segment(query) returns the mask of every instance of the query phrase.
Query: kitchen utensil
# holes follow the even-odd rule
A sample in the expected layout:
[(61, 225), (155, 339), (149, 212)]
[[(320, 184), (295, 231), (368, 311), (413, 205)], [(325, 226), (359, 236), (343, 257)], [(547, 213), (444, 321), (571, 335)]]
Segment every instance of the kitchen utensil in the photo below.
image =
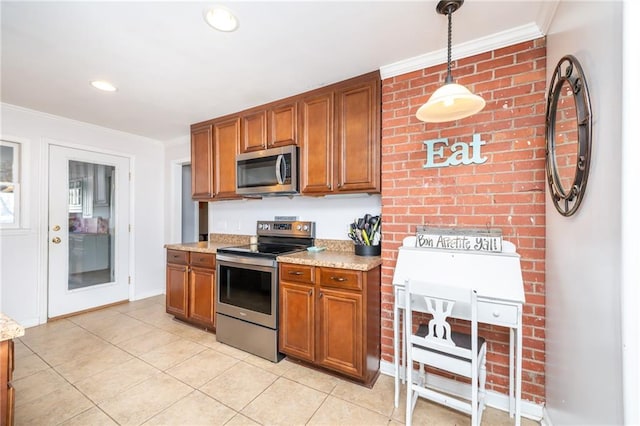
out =
[(353, 223), (349, 224), (349, 228), (348, 237), (353, 240), (356, 245), (363, 245), (368, 246), (375, 245), (379, 245), (381, 237), (380, 231), (381, 217), (380, 215), (373, 216), (373, 215), (367, 213), (363, 217), (354, 219)]

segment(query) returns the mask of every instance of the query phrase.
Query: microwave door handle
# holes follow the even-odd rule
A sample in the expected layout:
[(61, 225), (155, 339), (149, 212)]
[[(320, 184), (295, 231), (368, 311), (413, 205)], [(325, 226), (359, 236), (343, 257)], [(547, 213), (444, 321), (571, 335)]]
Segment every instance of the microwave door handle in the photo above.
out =
[(282, 167), (281, 167), (283, 162), (285, 161), (284, 157), (285, 156), (281, 154), (279, 155), (278, 155), (275, 167), (276, 169), (276, 177), (278, 184), (282, 185), (284, 182), (281, 171)]

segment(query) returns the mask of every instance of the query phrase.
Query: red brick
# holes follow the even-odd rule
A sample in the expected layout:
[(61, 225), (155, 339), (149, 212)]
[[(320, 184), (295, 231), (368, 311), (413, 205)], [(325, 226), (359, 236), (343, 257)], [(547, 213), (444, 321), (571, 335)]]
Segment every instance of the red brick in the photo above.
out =
[[(488, 104), (479, 114), (451, 123), (421, 123), (415, 116), (415, 112), (442, 83), (446, 68), (443, 64), (385, 80), (383, 86), (382, 212), (385, 217), (383, 255), (382, 358), (390, 361), (392, 353), (392, 280), (398, 248), (405, 236), (414, 234), (418, 225), (483, 227), (487, 225), (501, 229), (506, 240), (514, 242), (520, 255), (527, 302), (524, 307), (523, 330), (524, 377), (523, 398), (533, 401), (544, 401), (544, 269), (545, 232), (544, 223), (546, 178), (544, 153), (545, 141), (544, 117), (546, 106), (545, 39), (541, 38), (458, 60), (454, 65), (454, 79), (482, 96)], [(457, 141), (470, 142), (475, 132), (483, 139), (482, 156), (487, 158), (486, 163), (427, 169), (422, 167), (426, 160), (426, 150), (422, 141), (439, 138), (448, 138), (450, 144)], [(488, 388), (506, 394), (508, 387), (508, 328), (481, 326), (481, 334), (489, 341)]]

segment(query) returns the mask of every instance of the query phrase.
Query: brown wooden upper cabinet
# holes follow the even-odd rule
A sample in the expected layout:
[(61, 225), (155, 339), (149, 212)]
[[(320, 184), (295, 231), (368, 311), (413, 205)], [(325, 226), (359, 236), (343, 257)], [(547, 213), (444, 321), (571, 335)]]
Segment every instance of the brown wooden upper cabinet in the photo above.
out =
[(236, 177), (235, 158), (239, 151), (240, 137), (240, 118), (236, 116), (230, 116), (191, 126), (191, 156), (192, 178), (192, 198), (198, 200), (219, 200), (240, 198), (236, 193)]
[(192, 173), (191, 177), (192, 197), (194, 199), (205, 200), (213, 197), (213, 156), (212, 127), (211, 123), (196, 127), (192, 126), (191, 131), (191, 163)]
[(240, 198), (236, 193), (236, 157), (238, 151), (240, 136), (240, 119), (237, 117), (232, 117), (214, 122), (213, 126), (214, 166), (214, 187), (216, 199), (231, 199)]
[(305, 195), (323, 195), (341, 193), (356, 193), (361, 192), (380, 193), (380, 88), (381, 80), (378, 72), (374, 72), (307, 94), (300, 103), (301, 117), (301, 183), (300, 192)]
[(191, 126), (192, 194), (194, 199), (211, 201), (237, 198), (235, 160), (236, 154), (289, 145), (300, 145), (299, 169), (300, 191), (301, 195), (318, 196), (345, 193), (379, 193), (381, 187), (380, 176), (381, 134), (381, 81), (379, 71), (370, 73), (312, 91), (237, 113)]
[(298, 103), (294, 100), (282, 102), (270, 104), (266, 106), (252, 109), (242, 113), (242, 141), (240, 150), (242, 153), (289, 145), (295, 145), (297, 141), (298, 126), (297, 115)]

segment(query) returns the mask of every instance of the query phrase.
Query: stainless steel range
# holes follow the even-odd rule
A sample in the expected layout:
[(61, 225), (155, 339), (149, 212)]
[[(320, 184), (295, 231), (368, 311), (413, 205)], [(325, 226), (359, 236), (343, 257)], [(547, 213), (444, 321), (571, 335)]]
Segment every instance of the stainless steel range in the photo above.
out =
[(275, 362), (279, 361), (283, 357), (278, 350), (278, 277), (277, 256), (305, 250), (314, 244), (315, 234), (315, 223), (300, 221), (258, 221), (256, 231), (257, 239), (256, 244), (221, 248), (217, 250), (216, 263), (217, 272), (216, 301), (217, 305), (216, 328), (216, 337), (218, 341), (238, 348)]

